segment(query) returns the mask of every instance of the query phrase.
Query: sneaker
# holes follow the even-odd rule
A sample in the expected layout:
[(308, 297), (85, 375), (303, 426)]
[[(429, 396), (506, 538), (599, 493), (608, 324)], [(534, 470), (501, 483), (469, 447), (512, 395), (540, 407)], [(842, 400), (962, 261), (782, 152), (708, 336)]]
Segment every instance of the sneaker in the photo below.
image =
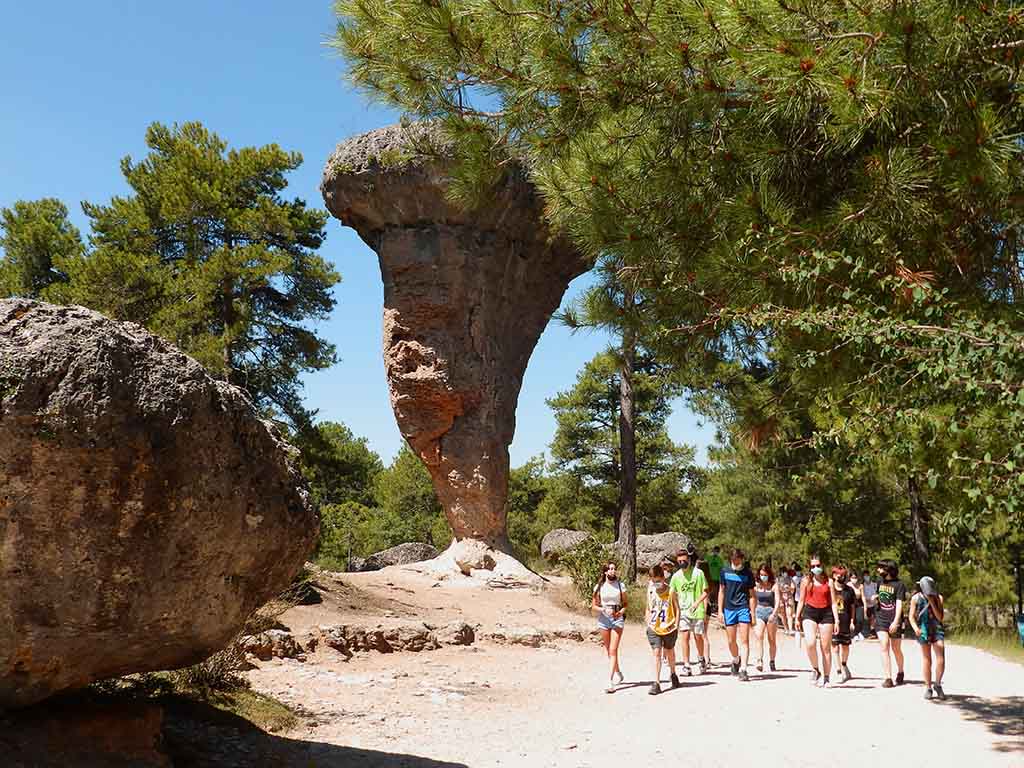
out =
[(738, 676), (739, 680), (745, 682), (750, 680), (749, 675), (747, 669), (741, 669)]
[(931, 700), (934, 695), (932, 687), (927, 687), (924, 693), (924, 700)]
[(649, 695), (657, 695), (661, 693), (660, 683), (654, 681), (651, 685), (648, 691)]
[(905, 676), (903, 671), (899, 671), (896, 677), (895, 684), (898, 686), (904, 684)]
[(687, 664), (684, 664), (680, 671), (681, 676), (685, 676), (688, 677), (692, 675), (691, 667)]
[(943, 701), (946, 699), (946, 695), (941, 684), (936, 684), (933, 686), (936, 697), (941, 701)]
[(810, 682), (812, 686), (816, 686), (821, 676), (819, 670), (813, 669), (810, 678)]
[(894, 684), (892, 680), (891, 679), (887, 679), (882, 682), (882, 688), (893, 688)]
[(670, 676), (671, 684), (671, 689), (675, 689), (679, 688), (681, 684), (678, 676), (673, 672)]
[(763, 663), (762, 661), (758, 661), (756, 667), (756, 668), (758, 672), (762, 672), (763, 670)]
[(624, 676), (620, 669), (616, 674), (618, 678), (617, 683), (621, 685), (624, 681)]
[(707, 674), (708, 665), (705, 659), (701, 658), (699, 661), (700, 674)]
[(828, 676), (824, 676), (821, 680), (820, 687), (824, 689), (829, 689), (833, 687)]
[(731, 675), (738, 675), (739, 671), (739, 664), (737, 661), (733, 661), (730, 665), (730, 671)]
[(841, 682), (845, 683), (852, 679), (852, 675), (847, 665), (843, 665), (841, 676)]
[(777, 671), (776, 664), (774, 660), (770, 660), (769, 667), (770, 671), (775, 672)]
[(615, 692), (616, 688), (614, 684), (610, 683), (605, 689), (605, 693), (606, 693), (610, 694)]

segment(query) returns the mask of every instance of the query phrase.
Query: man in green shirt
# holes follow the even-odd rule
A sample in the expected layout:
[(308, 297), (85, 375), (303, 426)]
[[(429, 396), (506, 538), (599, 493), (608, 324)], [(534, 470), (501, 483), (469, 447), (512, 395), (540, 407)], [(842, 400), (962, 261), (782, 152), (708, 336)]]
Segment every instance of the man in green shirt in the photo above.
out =
[(693, 634), (698, 654), (700, 673), (704, 674), (707, 670), (704, 648), (705, 620), (706, 606), (709, 594), (709, 587), (703, 571), (693, 565), (691, 555), (685, 550), (678, 550), (676, 557), (678, 569), (673, 575), (670, 582), (670, 591), (677, 594), (680, 613), (678, 629), (682, 644), (683, 676), (690, 676), (690, 635)]
[(709, 572), (711, 604), (713, 608), (716, 601), (721, 572), (724, 562), (720, 555), (720, 548), (716, 546), (712, 549), (712, 553), (707, 562)]

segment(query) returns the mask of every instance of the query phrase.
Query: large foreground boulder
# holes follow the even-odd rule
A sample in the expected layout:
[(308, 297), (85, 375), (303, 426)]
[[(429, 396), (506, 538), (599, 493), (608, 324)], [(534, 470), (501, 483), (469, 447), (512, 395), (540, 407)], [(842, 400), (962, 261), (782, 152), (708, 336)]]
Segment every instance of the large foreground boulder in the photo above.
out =
[(469, 211), (451, 202), (451, 149), (429, 124), (383, 128), (342, 142), (327, 163), (321, 187), (328, 210), (346, 225), (352, 227), (378, 255), (384, 287), (384, 358), (393, 409), (403, 436), (427, 466), (457, 543), (475, 539), (498, 553), (482, 555), (474, 545), (454, 546), (442, 557), (447, 566), (467, 573), (478, 565), (504, 567), (509, 549), (506, 526), (509, 467), (508, 448), (514, 433), (517, 400), (529, 357), (571, 280), (590, 266), (565, 239), (555, 236), (544, 224), (543, 201), (522, 170), (510, 165), (488, 204)]
[(370, 555), (363, 561), (360, 570), (367, 571), (375, 571), (389, 566), (402, 565), (420, 562), (437, 557), (440, 553), (433, 545), (421, 542), (407, 542)]
[(210, 377), (200, 365), (136, 325), (116, 323), (80, 307), (59, 307), (22, 300), (0, 300), (0, 708), (28, 704), (57, 692), (122, 674), (173, 668), (194, 663), (227, 645), (253, 610), (288, 586), (314, 544), (318, 524), (302, 489), (293, 449), (277, 437), (240, 390)]

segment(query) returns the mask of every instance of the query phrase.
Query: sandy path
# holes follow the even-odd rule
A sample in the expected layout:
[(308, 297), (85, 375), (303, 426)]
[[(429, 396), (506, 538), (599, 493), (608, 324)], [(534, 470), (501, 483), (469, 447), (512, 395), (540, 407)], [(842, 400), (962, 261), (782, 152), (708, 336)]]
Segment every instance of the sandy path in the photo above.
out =
[[(487, 644), (416, 654), (362, 654), (347, 663), (323, 653), (306, 663), (276, 660), (249, 674), (256, 687), (301, 707), (315, 721), (288, 735), (294, 765), (429, 766), (450, 763), (478, 768), (490, 766), (637, 766), (663, 760), (693, 763), (767, 761), (767, 765), (819, 765), (968, 766), (1024, 766), (1024, 668), (969, 648), (950, 647), (946, 690), (951, 699), (942, 704), (923, 701), (918, 648), (906, 642), (908, 685), (890, 690), (880, 689), (880, 660), (876, 642), (855, 644), (849, 662), (856, 678), (838, 689), (812, 689), (807, 680), (808, 662), (793, 638), (781, 638), (777, 673), (756, 673), (751, 665), (752, 682), (741, 683), (720, 666), (704, 676), (684, 678), (684, 688), (653, 697), (646, 694), (651, 674), (648, 648), (640, 626), (627, 626), (621, 657), (628, 683), (614, 694), (604, 694), (604, 651), (592, 643), (562, 643), (550, 649), (509, 648)], [(572, 619), (544, 598), (519, 592), (494, 597), (504, 616), (510, 611), (533, 613), (542, 621)], [(724, 633), (713, 634), (713, 656), (718, 662), (726, 658)], [(451, 600), (445, 589), (430, 591), (430, 611)], [(333, 744), (368, 752), (341, 752)]]

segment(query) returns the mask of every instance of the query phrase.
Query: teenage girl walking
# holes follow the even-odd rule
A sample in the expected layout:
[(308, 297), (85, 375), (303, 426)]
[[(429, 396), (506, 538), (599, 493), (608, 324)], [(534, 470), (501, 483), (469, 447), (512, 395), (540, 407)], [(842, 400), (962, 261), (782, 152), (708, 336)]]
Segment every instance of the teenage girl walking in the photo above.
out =
[(624, 678), (619, 666), (619, 648), (624, 627), (625, 611), (628, 602), (625, 586), (617, 576), (616, 564), (612, 562), (604, 564), (601, 581), (595, 586), (592, 602), (592, 608), (597, 614), (598, 626), (609, 663), (609, 681), (605, 691), (610, 694), (615, 691), (616, 682), (622, 683)]
[(837, 621), (832, 640), (832, 650), (834, 657), (834, 667), (842, 683), (848, 682), (852, 677), (848, 667), (848, 661), (853, 635), (855, 631), (854, 620), (854, 613), (856, 609), (857, 592), (847, 583), (848, 571), (844, 566), (832, 566), (832, 577), (835, 599)]
[(902, 685), (904, 681), (904, 656), (902, 650), (902, 614), (903, 606), (906, 601), (906, 586), (898, 579), (898, 567), (894, 560), (880, 560), (876, 566), (881, 580), (877, 589), (877, 605), (875, 615), (875, 624), (881, 652), (884, 672), (883, 688), (894, 688), (890, 650), (897, 663), (897, 673), (894, 685)]
[(660, 679), (663, 655), (667, 658), (672, 689), (678, 688), (680, 684), (675, 668), (675, 654), (674, 649), (678, 634), (679, 605), (676, 592), (670, 589), (661, 566), (656, 565), (651, 568), (647, 599), (647, 626), (646, 635), (653, 653), (654, 675), (649, 694), (654, 695), (661, 693)]
[(917, 583), (921, 591), (913, 596), (910, 606), (909, 619), (922, 651), (923, 667), (923, 674), (926, 686), (925, 699), (930, 701), (934, 696), (943, 701), (946, 697), (942, 686), (945, 664), (944, 639), (944, 597), (938, 592), (934, 579), (926, 576)]
[(777, 632), (778, 628), (777, 619), (783, 600), (779, 585), (770, 566), (766, 563), (762, 563), (758, 570), (758, 579), (753, 590), (757, 601), (755, 633), (758, 645), (758, 651), (756, 668), (759, 672), (763, 670), (765, 636), (767, 635), (770, 655), (769, 668), (773, 673), (776, 669)]
[[(831, 651), (833, 631), (838, 622), (834, 593), (831, 579), (825, 575), (824, 568), (820, 557), (814, 555), (809, 560), (810, 573), (802, 582), (797, 614), (798, 620), (802, 622), (806, 652), (812, 668), (810, 683), (822, 687), (830, 687)], [(820, 652), (821, 671), (819, 669), (819, 648)]]

